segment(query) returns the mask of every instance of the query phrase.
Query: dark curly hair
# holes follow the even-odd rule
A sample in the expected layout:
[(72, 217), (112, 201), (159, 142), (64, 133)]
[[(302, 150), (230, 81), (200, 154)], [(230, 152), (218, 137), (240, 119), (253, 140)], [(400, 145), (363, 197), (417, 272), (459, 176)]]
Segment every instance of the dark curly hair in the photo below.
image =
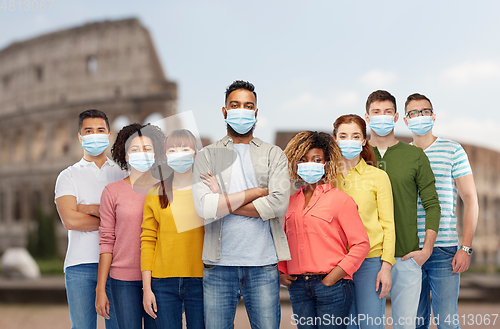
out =
[(337, 163), (342, 157), (341, 153), (333, 137), (327, 133), (314, 131), (304, 131), (295, 135), (289, 142), (286, 147), (284, 152), (288, 159), (288, 165), (290, 177), (294, 182), (304, 182), (297, 173), (297, 165), (302, 157), (311, 149), (316, 148), (322, 149), (325, 157), (325, 163), (326, 161), (324, 180), (325, 182), (333, 185), (337, 175)]
[(156, 126), (150, 124), (142, 125), (138, 123), (134, 123), (122, 128), (118, 134), (111, 150), (113, 160), (124, 170), (128, 170), (129, 166), (126, 160), (127, 151), (133, 138), (145, 136), (152, 140), (155, 156), (155, 165), (164, 161), (166, 157), (165, 142), (166, 138), (161, 129)]

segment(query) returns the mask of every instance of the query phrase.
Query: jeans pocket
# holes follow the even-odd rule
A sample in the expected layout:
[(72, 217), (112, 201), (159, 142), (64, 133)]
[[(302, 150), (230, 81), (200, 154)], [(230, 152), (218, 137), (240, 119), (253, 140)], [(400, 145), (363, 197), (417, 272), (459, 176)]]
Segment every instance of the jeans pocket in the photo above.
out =
[(437, 247), (441, 252), (448, 256), (454, 257), (458, 249), (456, 249), (458, 248), (453, 246), (451, 247)]
[(273, 270), (277, 269), (278, 265), (276, 262), (275, 264), (273, 264), (261, 266), (261, 268), (268, 270)]
[(204, 264), (204, 271), (211, 271), (217, 268), (218, 266), (219, 265)]
[(410, 257), (410, 260), (419, 268), (421, 268), (420, 264), (419, 266), (418, 264), (414, 259), (413, 257)]

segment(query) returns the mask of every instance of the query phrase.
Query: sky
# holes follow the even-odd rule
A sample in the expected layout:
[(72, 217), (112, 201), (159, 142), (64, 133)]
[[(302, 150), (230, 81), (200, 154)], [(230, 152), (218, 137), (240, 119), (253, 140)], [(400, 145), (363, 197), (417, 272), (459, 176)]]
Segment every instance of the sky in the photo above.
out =
[[(403, 112), (406, 96), (416, 92), (424, 94), (431, 99), (436, 114), (435, 135), (474, 145), (500, 150), (498, 142), (500, 119), (497, 113), (500, 82), (499, 2), (493, 0), (475, 1), (380, 1), (373, 0), (343, 1), (255, 0), (251, 1), (207, 0), (157, 1), (89, 0), (56, 0), (46, 2), (47, 9), (9, 11), (8, 7), (0, 7), (0, 49), (15, 41), (20, 41), (63, 28), (78, 26), (88, 22), (137, 17), (150, 32), (167, 78), (179, 84), (179, 111), (193, 111), (200, 135), (215, 141), (227, 134), (221, 111), (225, 88), (234, 80), (247, 80), (255, 84), (258, 97), (258, 121), (254, 135), (273, 144), (277, 131), (319, 130), (331, 132), (333, 123), (338, 116), (349, 113), (364, 114), (366, 98), (373, 90), (386, 89), (396, 97), (399, 113)], [(401, 118), (395, 127), (397, 135), (411, 135)]]

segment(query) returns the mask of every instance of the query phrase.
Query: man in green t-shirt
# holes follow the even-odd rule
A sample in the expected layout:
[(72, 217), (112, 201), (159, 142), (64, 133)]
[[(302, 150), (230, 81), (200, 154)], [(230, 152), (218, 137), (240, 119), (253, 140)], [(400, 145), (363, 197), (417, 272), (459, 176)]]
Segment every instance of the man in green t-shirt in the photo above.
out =
[[(399, 117), (396, 108), (396, 100), (388, 91), (379, 90), (370, 94), (367, 100), (365, 118), (371, 130), (371, 136), (370, 143), (373, 147), (379, 168), (386, 171), (390, 179), (393, 191), (396, 240), (395, 256), (397, 261), (391, 270), (392, 281), (391, 296), (393, 326), (397, 329), (410, 329), (420, 324), (416, 318), (421, 288), (421, 282), (422, 278), (421, 267), (431, 255), (439, 226), (440, 214), (439, 198), (436, 192), (434, 176), (428, 159), (422, 149), (399, 141), (394, 137), (394, 127)], [(425, 212), (425, 240), (423, 248), (419, 250), (419, 242), (417, 224), (417, 199), (420, 195)]]

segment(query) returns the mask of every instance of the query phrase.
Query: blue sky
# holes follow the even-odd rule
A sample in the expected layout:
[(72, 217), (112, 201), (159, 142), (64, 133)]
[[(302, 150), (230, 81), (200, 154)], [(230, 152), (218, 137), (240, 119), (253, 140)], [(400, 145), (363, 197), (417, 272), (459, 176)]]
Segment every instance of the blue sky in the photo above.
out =
[[(497, 131), (500, 124), (497, 90), (500, 86), (500, 45), (498, 41), (500, 2), (494, 1), (341, 1), (201, 1), (93, 1), (54, 0), (50, 11), (11, 11), (0, 9), (0, 49), (14, 41), (26, 39), (62, 28), (77, 26), (90, 21), (138, 17), (151, 34), (167, 77), (179, 84), (179, 111), (193, 111), (201, 135), (219, 140), (225, 133), (225, 124), (221, 114), (226, 86), (236, 79), (249, 80), (255, 84), (258, 95), (259, 119), (255, 135), (273, 143), (276, 131), (316, 129), (331, 131), (333, 121), (340, 115), (348, 113), (363, 114), (366, 97), (375, 89), (386, 89), (396, 96), (401, 112), (407, 95), (416, 92), (423, 93), (432, 100), (437, 117), (435, 134), (463, 142), (500, 150)], [(410, 134), (401, 119), (396, 126), (396, 134)]]

